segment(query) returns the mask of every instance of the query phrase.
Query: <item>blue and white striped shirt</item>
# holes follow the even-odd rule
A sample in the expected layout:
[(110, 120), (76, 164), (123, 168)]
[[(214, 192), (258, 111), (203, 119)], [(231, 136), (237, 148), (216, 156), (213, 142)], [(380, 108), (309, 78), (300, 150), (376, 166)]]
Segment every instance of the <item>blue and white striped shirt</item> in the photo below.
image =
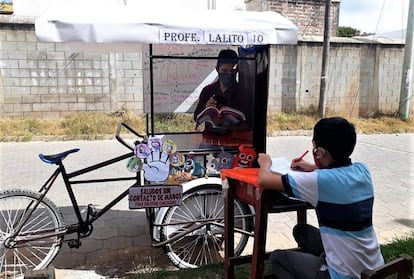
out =
[(352, 279), (360, 278), (361, 271), (365, 269), (372, 269), (384, 264), (378, 243), (372, 223), (372, 214), (374, 195), (372, 180), (367, 167), (361, 163), (354, 163), (346, 166), (328, 169), (318, 169), (312, 172), (290, 172), (283, 180), (286, 193), (291, 196), (305, 200), (315, 207), (326, 257), (329, 272), (332, 279)]

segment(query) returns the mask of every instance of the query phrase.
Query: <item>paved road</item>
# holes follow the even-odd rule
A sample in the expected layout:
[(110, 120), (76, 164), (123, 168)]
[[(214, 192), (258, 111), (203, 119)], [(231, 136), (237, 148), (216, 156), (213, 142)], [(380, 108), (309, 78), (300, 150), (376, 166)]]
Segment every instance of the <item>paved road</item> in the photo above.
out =
[[(414, 227), (414, 134), (394, 134), (390, 135), (359, 135), (357, 145), (352, 160), (366, 163), (371, 170), (375, 186), (374, 223), (380, 243), (387, 243), (396, 238), (412, 235)], [(53, 166), (42, 163), (38, 158), (39, 153), (51, 154), (79, 146), (81, 151), (71, 155), (65, 160), (68, 170), (76, 170), (129, 151), (115, 140), (104, 140), (102, 141), (31, 142), (25, 143), (0, 143), (0, 189), (21, 188), (37, 190), (52, 171)], [(151, 249), (148, 225), (143, 210), (128, 210), (126, 198), (100, 220), (96, 223), (94, 232), (83, 244), (81, 248), (71, 250), (65, 245), (55, 261), (55, 266), (68, 268), (88, 264), (102, 264), (110, 258), (125, 255), (138, 254), (142, 257), (163, 256), (162, 249)], [(295, 247), (290, 233), (295, 221), (295, 213), (285, 213), (281, 214), (272, 214), (269, 219), (267, 249)], [(284, 156), (288, 158), (296, 157), (311, 147), (311, 136), (279, 136), (267, 139), (267, 151), (272, 156)], [(99, 207), (120, 191), (128, 187), (128, 183), (109, 183), (105, 185), (79, 185), (75, 191), (82, 206), (92, 203)], [(61, 185), (56, 185), (50, 192), (49, 198), (62, 208), (67, 224), (74, 215), (68, 208), (69, 200)], [(98, 177), (109, 173), (122, 175), (127, 173), (125, 161), (112, 168), (106, 168), (94, 174)], [(313, 213), (308, 214), (309, 223), (316, 224), (316, 219)], [(306, 158), (311, 160), (311, 154)], [(252, 248), (248, 247), (246, 254)]]

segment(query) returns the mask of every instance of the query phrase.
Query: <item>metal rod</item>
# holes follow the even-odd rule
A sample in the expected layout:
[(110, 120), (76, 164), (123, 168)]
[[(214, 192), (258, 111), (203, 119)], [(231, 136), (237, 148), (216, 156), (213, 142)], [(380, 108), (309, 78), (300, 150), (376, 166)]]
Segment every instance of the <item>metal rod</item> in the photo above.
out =
[(400, 97), (400, 105), (399, 110), (400, 118), (404, 120), (408, 119), (409, 115), (409, 111), (410, 95), (412, 86), (413, 66), (413, 58), (414, 46), (413, 42), (414, 10), (414, 0), (410, 0), (409, 4), (407, 25), (406, 32), (406, 36), (404, 54), (404, 58), (402, 75)]

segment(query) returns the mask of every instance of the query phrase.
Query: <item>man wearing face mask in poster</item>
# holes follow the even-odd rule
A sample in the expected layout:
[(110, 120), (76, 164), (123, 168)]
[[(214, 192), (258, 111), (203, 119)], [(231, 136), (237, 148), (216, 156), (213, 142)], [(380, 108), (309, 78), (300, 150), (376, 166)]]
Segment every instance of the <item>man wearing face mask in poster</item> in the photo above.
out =
[[(237, 110), (240, 110), (238, 103), (240, 96), (238, 96), (238, 84), (236, 78), (238, 70), (237, 66), (238, 60), (238, 55), (234, 50), (228, 49), (224, 49), (219, 52), (216, 69), (218, 73), (218, 80), (204, 87), (200, 94), (198, 103), (194, 113), (194, 120), (197, 121), (197, 117), (206, 107), (215, 107), (220, 110), (223, 107), (230, 107)], [(206, 129), (204, 130), (215, 132), (220, 131), (220, 129), (213, 129), (214, 124), (206, 122)], [(243, 122), (243, 119), (235, 119), (235, 121), (231, 123), (232, 128), (234, 128)]]

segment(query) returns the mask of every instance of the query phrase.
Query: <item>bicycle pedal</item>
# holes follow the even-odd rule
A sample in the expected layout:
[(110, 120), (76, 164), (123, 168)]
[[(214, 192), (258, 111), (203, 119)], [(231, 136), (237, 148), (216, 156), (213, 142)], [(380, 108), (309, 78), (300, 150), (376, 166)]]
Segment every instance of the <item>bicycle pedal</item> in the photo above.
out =
[(69, 240), (68, 241), (68, 246), (71, 248), (79, 248), (81, 245), (82, 244), (80, 240), (78, 239), (71, 239)]

